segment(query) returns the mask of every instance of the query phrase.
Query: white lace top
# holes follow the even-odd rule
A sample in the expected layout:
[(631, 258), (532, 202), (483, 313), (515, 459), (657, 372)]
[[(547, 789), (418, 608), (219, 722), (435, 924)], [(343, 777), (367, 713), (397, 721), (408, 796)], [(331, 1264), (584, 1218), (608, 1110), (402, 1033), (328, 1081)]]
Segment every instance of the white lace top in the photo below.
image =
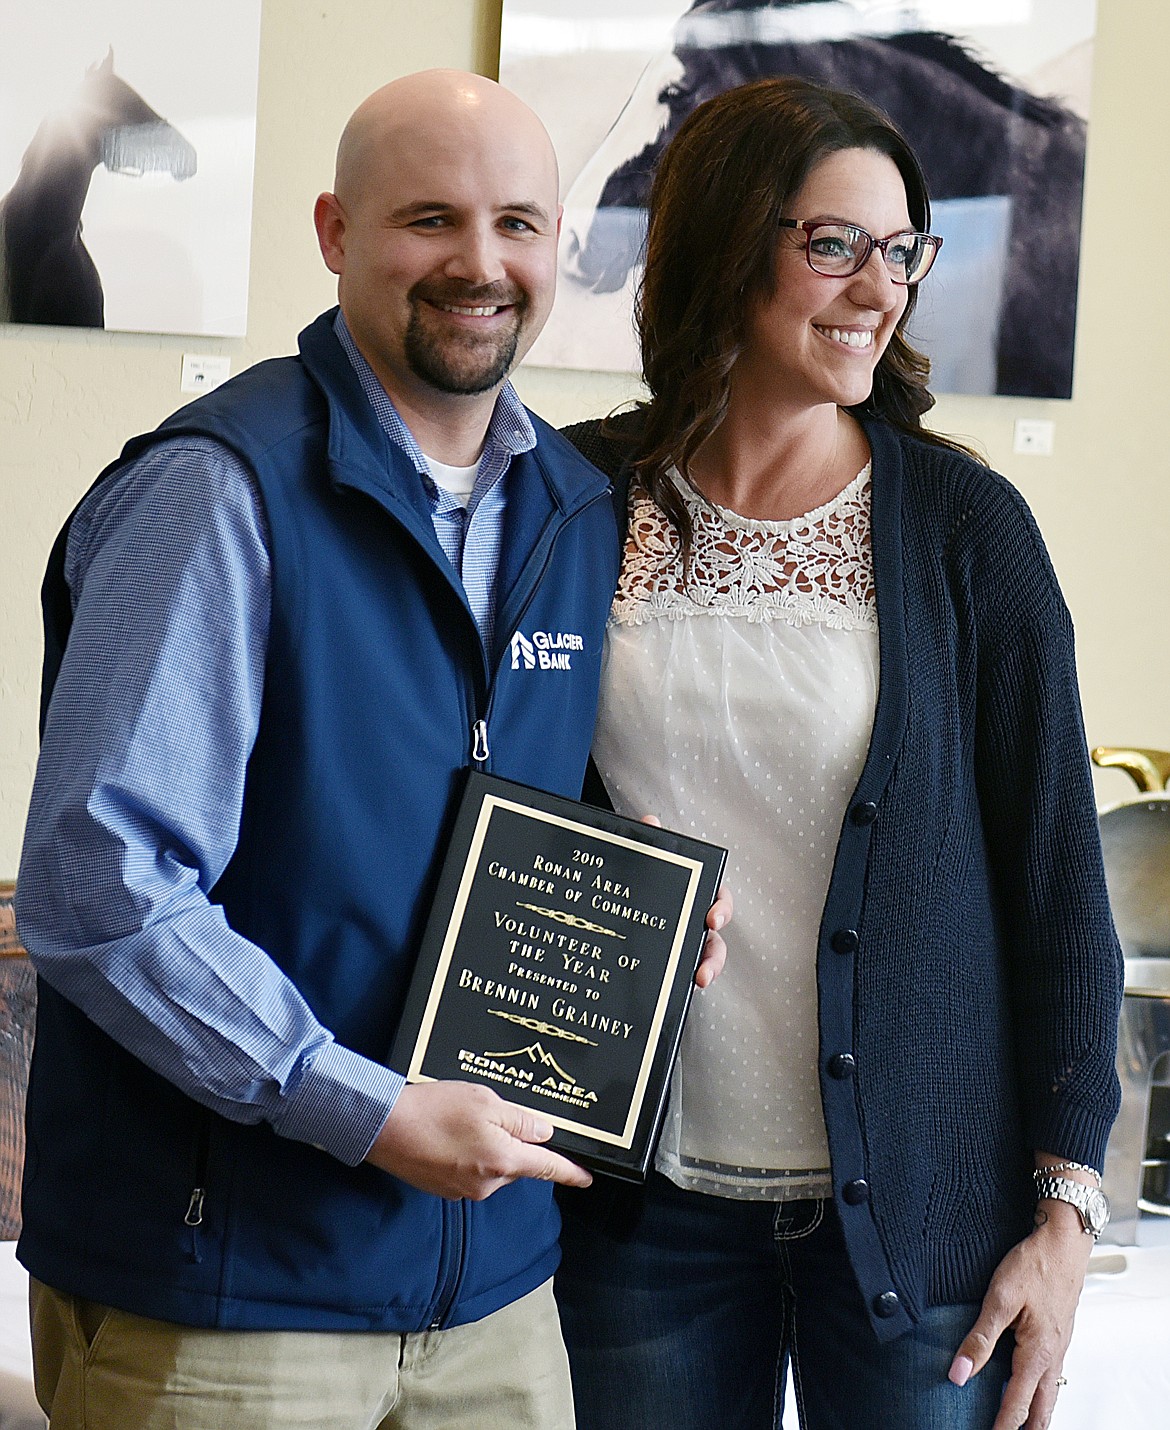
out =
[(735, 905), (726, 970), (714, 986), (694, 997), (657, 1157), (658, 1169), (681, 1186), (731, 1197), (768, 1198), (829, 1195), (829, 1157), (819, 1090), (816, 958), (818, 930), (843, 814), (864, 763), (878, 693), (877, 621), (870, 539), (869, 467), (832, 501), (796, 520), (764, 523), (704, 504), (680, 482), (695, 524), (691, 569), (685, 580), (674, 528), (644, 493), (632, 492), (628, 543), (608, 632), (594, 755), (617, 809), (633, 816), (654, 812), (667, 825), (726, 846)]

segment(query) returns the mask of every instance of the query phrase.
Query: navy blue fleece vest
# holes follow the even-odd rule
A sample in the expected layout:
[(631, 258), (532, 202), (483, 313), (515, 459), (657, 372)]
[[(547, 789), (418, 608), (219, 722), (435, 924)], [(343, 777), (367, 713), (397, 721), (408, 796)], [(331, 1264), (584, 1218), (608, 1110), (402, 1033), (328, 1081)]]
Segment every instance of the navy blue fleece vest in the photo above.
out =
[[(212, 895), (233, 925), (279, 963), (338, 1041), (380, 1061), (387, 1058), (472, 744), (472, 725), (486, 719), (491, 771), (563, 794), (578, 795), (592, 733), (603, 632), (617, 572), (617, 541), (607, 482), (559, 436), (537, 419), (538, 447), (512, 465), (498, 594), (499, 653), (486, 654), (462, 590), (436, 540), (422, 486), (410, 462), (384, 436), (325, 315), (301, 335), (301, 357), (263, 363), (126, 446), (120, 463), (168, 436), (211, 436), (235, 450), (255, 473), (271, 533), (273, 605), (260, 729), (248, 770), (238, 850)], [(557, 1221), (548, 1186), (521, 1182), (480, 1203), (444, 1203), (364, 1165), (349, 1169), (315, 1148), (213, 1115), (152, 1073), (44, 984), (30, 1099), (23, 1261), (41, 1281), (148, 1316), (222, 1327), (415, 1329), (473, 1321), (539, 1285), (555, 1267)], [(570, 632), (581, 638), (568, 669), (527, 669), (510, 647), (516, 632)], [(46, 577), (47, 690), (67, 638), (68, 600), (59, 571)], [(184, 1224), (193, 1186), (205, 1187), (201, 1226)]]

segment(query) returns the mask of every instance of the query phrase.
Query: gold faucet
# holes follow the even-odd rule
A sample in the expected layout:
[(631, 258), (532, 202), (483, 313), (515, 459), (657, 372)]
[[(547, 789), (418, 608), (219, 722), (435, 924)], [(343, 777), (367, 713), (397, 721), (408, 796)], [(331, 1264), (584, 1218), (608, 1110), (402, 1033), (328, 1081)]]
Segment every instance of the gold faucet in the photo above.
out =
[(1143, 794), (1165, 792), (1170, 779), (1170, 751), (1105, 747), (1093, 748), (1091, 755), (1093, 762), (1101, 768), (1118, 768), (1127, 772)]

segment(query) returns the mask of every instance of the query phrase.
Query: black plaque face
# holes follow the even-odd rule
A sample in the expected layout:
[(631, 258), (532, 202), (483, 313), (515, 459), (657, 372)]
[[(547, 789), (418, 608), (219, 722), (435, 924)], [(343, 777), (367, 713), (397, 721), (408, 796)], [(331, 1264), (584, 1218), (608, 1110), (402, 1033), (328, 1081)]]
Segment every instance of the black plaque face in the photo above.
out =
[(705, 934), (704, 920), (721, 876), (725, 852), (710, 845), (475, 772), (471, 774), (391, 1061), (411, 1081), (450, 1079), (481, 1082), (507, 1100), (538, 1112), (556, 1128), (551, 1146), (596, 1169), (635, 1179), (645, 1175), (664, 1109), (667, 1088)]

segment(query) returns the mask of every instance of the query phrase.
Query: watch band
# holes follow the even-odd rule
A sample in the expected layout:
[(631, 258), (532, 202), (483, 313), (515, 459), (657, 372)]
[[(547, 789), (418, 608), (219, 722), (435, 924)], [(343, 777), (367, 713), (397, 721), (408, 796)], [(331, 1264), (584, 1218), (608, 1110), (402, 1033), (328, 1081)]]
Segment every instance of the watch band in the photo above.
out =
[(1045, 1175), (1053, 1176), (1061, 1172), (1071, 1170), (1084, 1172), (1094, 1177), (1097, 1188), (1102, 1185), (1102, 1175), (1094, 1166), (1071, 1160), (1067, 1160), (1056, 1164), (1037, 1168), (1033, 1173), (1034, 1179)]
[(1059, 1200), (1070, 1204), (1076, 1208), (1081, 1218), (1084, 1232), (1096, 1240), (1104, 1229), (1109, 1215), (1108, 1201), (1100, 1189), (1086, 1185), (1068, 1178), (1053, 1176), (1046, 1171), (1039, 1171), (1035, 1178), (1038, 1198)]

